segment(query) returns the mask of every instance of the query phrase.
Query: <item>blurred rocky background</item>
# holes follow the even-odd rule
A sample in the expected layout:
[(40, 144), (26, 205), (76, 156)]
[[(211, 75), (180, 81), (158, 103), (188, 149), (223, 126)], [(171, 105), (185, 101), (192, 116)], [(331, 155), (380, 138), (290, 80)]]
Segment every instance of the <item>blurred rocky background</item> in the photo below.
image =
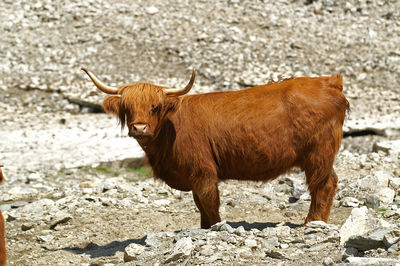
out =
[[(239, 0), (209, 1), (146, 1), (140, 0), (34, 1), (0, 1), (0, 163), (4, 164), (5, 183), (0, 187), (0, 204), (7, 221), (6, 234), (10, 265), (40, 265), (187, 264), (269, 264), (273, 265), (310, 264), (388, 265), (399, 263), (400, 235), (400, 2), (396, 0), (368, 0), (332, 1), (328, 0), (256, 1)], [(161, 85), (180, 88), (188, 82), (192, 68), (196, 68), (198, 73), (192, 93), (236, 90), (290, 77), (329, 75), (340, 72), (344, 78), (344, 92), (352, 107), (345, 124), (345, 137), (335, 165), (339, 178), (339, 185), (329, 224), (317, 222), (299, 228), (308, 212), (309, 198), (302, 173), (293, 172), (267, 184), (230, 181), (220, 185), (222, 202), (221, 215), (225, 221), (209, 230), (199, 230), (199, 215), (190, 194), (173, 190), (151, 178), (151, 172), (143, 164), (143, 151), (120, 128), (116, 120), (102, 113), (101, 103), (105, 96), (96, 89), (86, 75), (79, 68), (86, 66), (106, 82), (113, 85), (145, 80)]]

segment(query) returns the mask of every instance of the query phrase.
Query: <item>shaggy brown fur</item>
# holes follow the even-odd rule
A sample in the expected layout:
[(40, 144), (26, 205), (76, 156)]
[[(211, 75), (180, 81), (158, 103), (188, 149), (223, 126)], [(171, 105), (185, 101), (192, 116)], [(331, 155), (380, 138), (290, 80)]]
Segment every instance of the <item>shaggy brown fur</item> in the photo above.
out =
[[(273, 179), (295, 167), (299, 167), (305, 172), (307, 185), (311, 195), (311, 206), (305, 222), (328, 219), (338, 180), (332, 166), (342, 138), (342, 127), (349, 104), (342, 92), (342, 77), (337, 74), (329, 77), (307, 78), (296, 78), (237, 91), (178, 96), (164, 93), (163, 87), (141, 83), (119, 87), (120, 96), (111, 96), (105, 99), (103, 104), (105, 111), (119, 117), (122, 126), (127, 125), (131, 136), (135, 137), (145, 152), (156, 177), (164, 181), (173, 188), (185, 191), (192, 191), (194, 200), (201, 214), (201, 228), (207, 228), (220, 221), (218, 183), (222, 180), (230, 179), (264, 181)], [(132, 126), (144, 123), (149, 129), (147, 136), (136, 136)]]

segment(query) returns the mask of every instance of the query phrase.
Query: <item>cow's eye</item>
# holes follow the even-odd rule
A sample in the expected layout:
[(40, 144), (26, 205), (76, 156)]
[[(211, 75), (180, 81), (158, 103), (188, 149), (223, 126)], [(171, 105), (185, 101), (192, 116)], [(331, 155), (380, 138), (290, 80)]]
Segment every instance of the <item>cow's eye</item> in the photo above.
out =
[(158, 105), (152, 105), (152, 112), (153, 114), (158, 113), (159, 113), (161, 109), (161, 105), (160, 104)]

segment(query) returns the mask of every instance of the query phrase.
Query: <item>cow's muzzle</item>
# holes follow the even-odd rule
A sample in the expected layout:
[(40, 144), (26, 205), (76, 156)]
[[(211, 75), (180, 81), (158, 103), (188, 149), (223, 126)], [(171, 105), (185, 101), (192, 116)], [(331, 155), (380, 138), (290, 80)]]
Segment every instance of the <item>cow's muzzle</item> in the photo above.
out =
[(147, 124), (139, 123), (138, 123), (136, 124), (131, 125), (128, 136), (129, 135), (131, 137), (137, 138), (153, 136), (149, 126)]

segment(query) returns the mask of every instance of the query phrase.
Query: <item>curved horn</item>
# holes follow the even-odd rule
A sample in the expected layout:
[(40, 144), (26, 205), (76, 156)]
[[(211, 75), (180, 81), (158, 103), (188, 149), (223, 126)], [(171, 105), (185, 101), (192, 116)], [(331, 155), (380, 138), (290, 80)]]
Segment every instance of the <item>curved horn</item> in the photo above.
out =
[(167, 93), (165, 94), (172, 94), (179, 95), (177, 96), (183, 95), (189, 92), (192, 87), (193, 86), (196, 74), (196, 69), (193, 69), (191, 78), (189, 82), (184, 89), (165, 89), (163, 90)]
[(86, 74), (90, 77), (90, 78), (96, 86), (98, 88), (105, 93), (110, 94), (119, 94), (118, 89), (119, 88), (115, 87), (109, 86), (100, 81), (95, 75), (86, 68), (84, 67), (80, 68), (87, 73)]

